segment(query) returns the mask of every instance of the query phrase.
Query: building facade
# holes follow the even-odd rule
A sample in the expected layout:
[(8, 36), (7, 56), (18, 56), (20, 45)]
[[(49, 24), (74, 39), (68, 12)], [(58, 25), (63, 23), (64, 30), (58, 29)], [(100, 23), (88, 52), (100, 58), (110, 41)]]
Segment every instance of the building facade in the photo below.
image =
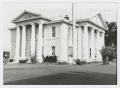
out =
[[(43, 61), (43, 57), (49, 56), (52, 55), (56, 55), (58, 60), (58, 61), (63, 62), (74, 63), (74, 59), (78, 59), (89, 62), (96, 61), (102, 61), (102, 57), (101, 56), (100, 51), (105, 44), (103, 43), (105, 42), (104, 38), (105, 30), (107, 30), (107, 27), (105, 22), (101, 15), (102, 14), (99, 14), (92, 18), (88, 19), (84, 19), (76, 20), (75, 25), (71, 20), (70, 22), (69, 17), (66, 16), (66, 17), (60, 20), (52, 20), (39, 14), (27, 11), (25, 11), (22, 13), (12, 21), (16, 26), (17, 27), (10, 28), (11, 36), (11, 49), (10, 54), (11, 58), (14, 58), (16, 63), (19, 62), (20, 59), (26, 59), (26, 58), (30, 59), (31, 56), (35, 56), (37, 61), (37, 62), (42, 63)], [(76, 25), (75, 26), (75, 27), (72, 26)]]

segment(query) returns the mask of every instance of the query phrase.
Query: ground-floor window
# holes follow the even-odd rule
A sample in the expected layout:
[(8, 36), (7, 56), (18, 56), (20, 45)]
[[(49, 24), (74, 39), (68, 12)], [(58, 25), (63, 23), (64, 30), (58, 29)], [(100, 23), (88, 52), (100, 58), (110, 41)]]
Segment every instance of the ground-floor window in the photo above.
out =
[(52, 46), (52, 55), (55, 55), (55, 46)]
[(69, 47), (69, 57), (73, 57), (73, 47)]
[(90, 59), (91, 57), (91, 47), (90, 49)]

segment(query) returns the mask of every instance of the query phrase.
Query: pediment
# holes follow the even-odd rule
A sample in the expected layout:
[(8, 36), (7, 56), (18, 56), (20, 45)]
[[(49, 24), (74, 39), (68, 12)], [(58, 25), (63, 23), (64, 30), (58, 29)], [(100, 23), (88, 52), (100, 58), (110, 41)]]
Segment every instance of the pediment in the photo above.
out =
[(40, 17), (40, 14), (33, 13), (28, 11), (25, 11), (22, 13), (13, 20), (13, 22), (18, 22), (31, 19), (38, 17)]
[(94, 23), (107, 30), (107, 26), (106, 23), (101, 14), (97, 14), (96, 16), (90, 19), (90, 21)]

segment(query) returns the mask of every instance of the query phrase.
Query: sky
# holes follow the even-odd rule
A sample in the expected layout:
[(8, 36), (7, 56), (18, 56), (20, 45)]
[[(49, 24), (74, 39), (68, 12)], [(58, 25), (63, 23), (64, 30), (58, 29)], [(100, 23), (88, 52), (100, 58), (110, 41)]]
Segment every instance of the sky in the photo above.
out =
[(114, 21), (116, 21), (116, 9), (117, 11), (116, 4), (114, 3), (77, 3), (75, 6), (76, 17), (77, 19), (86, 18), (90, 18), (94, 16), (98, 13), (101, 13), (105, 20), (109, 22)]
[[(10, 48), (10, 33), (8, 29), (8, 28), (16, 26), (11, 22), (11, 21), (25, 10), (41, 14), (51, 18), (57, 19), (62, 18), (66, 15), (68, 15), (72, 20), (72, 4), (70, 3), (47, 3), (31, 2), (4, 2), (2, 8), (3, 6), (3, 15), (2, 19), (3, 23), (3, 41), (4, 39), (3, 44), (4, 42), (3, 47), (4, 50), (9, 50)], [(78, 19), (89, 18), (94, 16), (98, 13), (101, 13), (105, 20), (109, 22), (114, 21), (116, 21), (117, 16), (116, 15), (116, 4), (114, 3), (76, 3), (74, 6), (75, 14), (75, 18)]]

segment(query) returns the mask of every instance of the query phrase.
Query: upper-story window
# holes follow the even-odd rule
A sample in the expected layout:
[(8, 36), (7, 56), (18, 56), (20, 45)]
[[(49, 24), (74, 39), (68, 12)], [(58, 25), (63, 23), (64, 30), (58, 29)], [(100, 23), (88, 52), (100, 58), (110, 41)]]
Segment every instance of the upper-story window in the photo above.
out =
[(55, 37), (56, 35), (56, 34), (55, 31), (56, 33), (55, 28), (57, 27), (53, 26), (52, 29), (52, 37)]
[(84, 29), (84, 27), (85, 26), (81, 25), (81, 29)]
[(26, 14), (26, 19), (30, 18), (29, 17), (29, 14)]
[(70, 26), (68, 31), (69, 31), (68, 35), (69, 33), (69, 39), (71, 35), (71, 30)]

